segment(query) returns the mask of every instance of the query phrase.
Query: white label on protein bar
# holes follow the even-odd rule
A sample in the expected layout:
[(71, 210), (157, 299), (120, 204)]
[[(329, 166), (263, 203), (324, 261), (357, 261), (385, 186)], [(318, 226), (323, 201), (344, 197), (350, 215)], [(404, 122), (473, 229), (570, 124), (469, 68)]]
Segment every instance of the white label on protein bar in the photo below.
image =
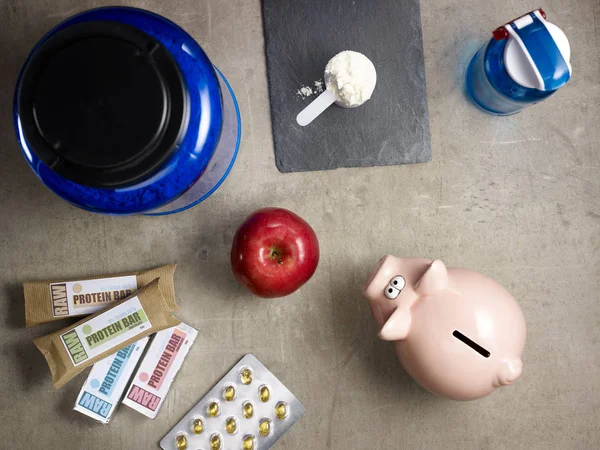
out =
[(133, 378), (122, 403), (153, 419), (157, 416), (172, 383), (197, 335), (197, 330), (186, 324), (182, 323), (180, 325), (158, 332), (153, 339), (142, 361)]
[(80, 392), (75, 405), (73, 409), (82, 413), (104, 424), (108, 423), (122, 398), (125, 389), (149, 339), (145, 337), (110, 356), (94, 364)]
[(51, 284), (50, 288), (53, 316), (58, 317), (88, 315), (96, 312), (107, 307), (113, 302), (124, 299), (137, 290), (137, 277), (134, 275), (91, 280), (64, 282)]
[(62, 341), (74, 365), (76, 366), (116, 346), (120, 343), (136, 336), (152, 326), (137, 296), (129, 300), (95, 317), (67, 332), (60, 335)]

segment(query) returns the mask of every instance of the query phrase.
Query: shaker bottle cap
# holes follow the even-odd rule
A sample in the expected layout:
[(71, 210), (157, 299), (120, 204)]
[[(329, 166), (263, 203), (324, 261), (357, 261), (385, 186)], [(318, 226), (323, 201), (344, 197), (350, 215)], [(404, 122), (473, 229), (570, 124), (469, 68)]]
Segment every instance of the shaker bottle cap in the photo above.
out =
[(504, 53), (504, 61), (507, 72), (515, 82), (525, 87), (537, 89), (541, 91), (553, 91), (564, 85), (569, 79), (571, 75), (570, 54), (570, 46), (567, 38), (562, 30), (555, 25), (546, 21), (542, 10), (535, 10), (505, 25), (494, 32), (495, 39), (509, 38)]
[(137, 28), (113, 21), (88, 21), (63, 28), (42, 42), (34, 52), (24, 68), (17, 98), (19, 117), (28, 148), (56, 173), (67, 179), (86, 186), (110, 188), (124, 187), (142, 181), (159, 169), (173, 151), (185, 127), (186, 118), (186, 100), (185, 87), (177, 65), (165, 47), (155, 39)]

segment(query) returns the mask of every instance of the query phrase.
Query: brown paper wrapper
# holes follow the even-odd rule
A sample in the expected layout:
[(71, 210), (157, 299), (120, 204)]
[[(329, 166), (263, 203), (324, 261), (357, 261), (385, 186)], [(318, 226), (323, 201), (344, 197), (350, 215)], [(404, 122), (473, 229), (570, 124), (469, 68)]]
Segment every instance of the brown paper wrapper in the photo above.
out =
[[(43, 323), (51, 322), (71, 317), (75, 317), (86, 314), (71, 314), (67, 316), (54, 316), (52, 308), (52, 301), (50, 285), (54, 283), (65, 283), (71, 281), (84, 281), (125, 276), (136, 276), (138, 289), (146, 285), (156, 278), (160, 278), (160, 283), (159, 288), (169, 309), (173, 311), (177, 310), (174, 288), (174, 274), (176, 267), (175, 263), (151, 269), (140, 271), (119, 273), (117, 274), (82, 278), (78, 278), (27, 282), (23, 282), (25, 305), (25, 321), (26, 327), (30, 327)], [(107, 302), (106, 307), (110, 306), (116, 302)]]
[[(109, 356), (144, 337), (161, 330), (175, 326), (181, 323), (172, 313), (171, 309), (166, 303), (159, 286), (159, 280), (156, 279), (139, 290), (126, 299), (114, 303), (109, 307), (70, 326), (45, 336), (35, 339), (34, 343), (45, 357), (51, 372), (53, 385), (57, 390), (85, 369), (101, 359)], [(148, 328), (131, 338), (120, 342), (117, 337), (114, 345), (100, 354), (88, 359), (76, 366), (73, 363), (62, 341), (60, 336), (102, 314), (109, 314), (110, 310), (136, 296), (137, 296), (151, 324)]]

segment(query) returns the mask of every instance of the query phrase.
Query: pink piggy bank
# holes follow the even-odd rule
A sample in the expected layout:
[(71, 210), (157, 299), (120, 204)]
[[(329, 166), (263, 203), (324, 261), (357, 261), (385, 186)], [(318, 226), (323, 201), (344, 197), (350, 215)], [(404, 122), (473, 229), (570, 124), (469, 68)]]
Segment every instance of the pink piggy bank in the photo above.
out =
[(363, 294), (369, 300), (372, 312), (380, 328), (380, 339), (394, 341), (397, 355), (406, 371), (424, 388), (435, 394), (458, 400), (472, 400), (488, 395), (497, 387), (509, 385), (521, 375), (523, 366), (521, 355), (525, 344), (526, 328), (524, 317), (515, 299), (497, 282), (475, 271), (459, 268), (447, 268), (442, 261), (410, 258), (398, 258), (388, 255), (381, 259), (371, 273), (363, 288)]

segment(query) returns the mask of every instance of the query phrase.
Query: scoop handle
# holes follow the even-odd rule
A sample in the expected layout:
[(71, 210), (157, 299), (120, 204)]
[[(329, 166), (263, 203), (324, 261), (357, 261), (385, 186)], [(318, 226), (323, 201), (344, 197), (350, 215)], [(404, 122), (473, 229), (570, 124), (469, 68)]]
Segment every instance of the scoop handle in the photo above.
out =
[(336, 101), (335, 95), (328, 90), (326, 90), (321, 94), (297, 115), (297, 123), (301, 126), (306, 126), (309, 124), (323, 112), (332, 104)]

